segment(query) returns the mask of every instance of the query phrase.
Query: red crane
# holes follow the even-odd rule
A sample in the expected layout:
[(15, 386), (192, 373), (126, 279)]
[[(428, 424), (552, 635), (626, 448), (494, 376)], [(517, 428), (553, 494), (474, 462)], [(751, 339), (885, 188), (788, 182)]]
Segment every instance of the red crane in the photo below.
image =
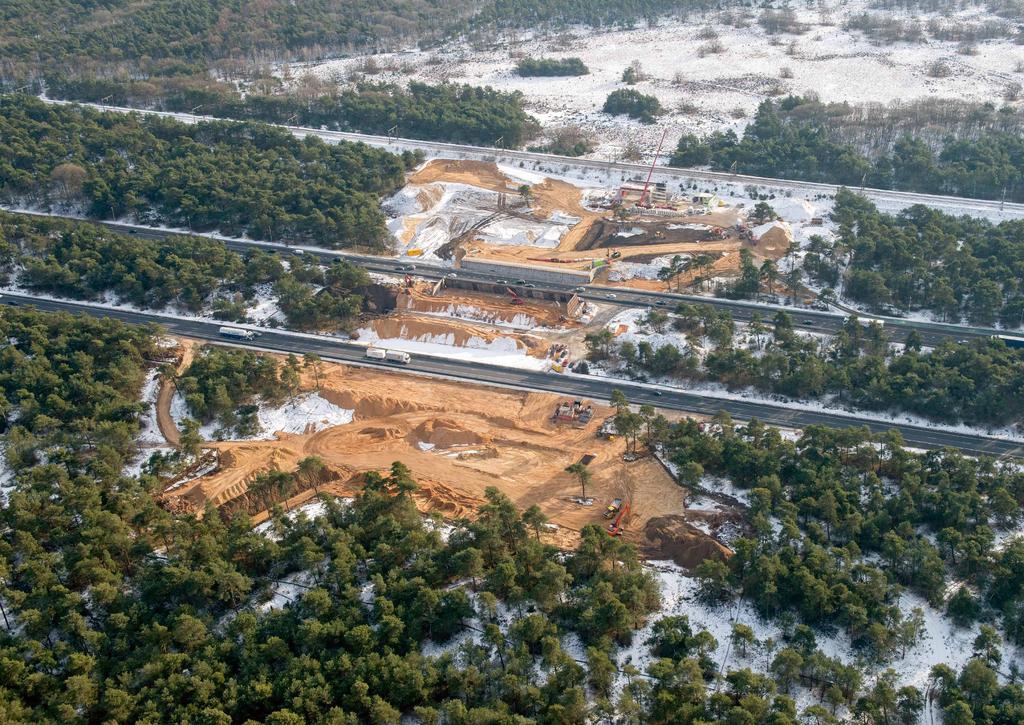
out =
[(652, 176), (664, 142), (668, 129), (665, 128), (658, 145), (657, 150), (655, 155), (639, 200), (638, 199), (637, 206), (642, 206), (646, 204), (649, 193), (649, 188)]
[(519, 306), (524, 304), (524, 301), (518, 295), (511, 287), (506, 287), (507, 291), (511, 298), (510, 304), (514, 306)]

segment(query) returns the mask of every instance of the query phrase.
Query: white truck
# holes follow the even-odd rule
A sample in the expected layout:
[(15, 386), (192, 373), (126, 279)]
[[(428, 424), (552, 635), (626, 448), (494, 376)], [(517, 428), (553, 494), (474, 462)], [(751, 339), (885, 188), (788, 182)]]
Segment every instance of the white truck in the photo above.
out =
[(369, 359), (407, 364), (411, 361), (411, 357), (408, 352), (393, 350), (387, 350), (380, 348), (368, 347), (365, 353), (365, 357)]
[(241, 328), (229, 327), (224, 326), (219, 328), (219, 335), (229, 338), (243, 340), (252, 340), (258, 337), (259, 333), (251, 330)]

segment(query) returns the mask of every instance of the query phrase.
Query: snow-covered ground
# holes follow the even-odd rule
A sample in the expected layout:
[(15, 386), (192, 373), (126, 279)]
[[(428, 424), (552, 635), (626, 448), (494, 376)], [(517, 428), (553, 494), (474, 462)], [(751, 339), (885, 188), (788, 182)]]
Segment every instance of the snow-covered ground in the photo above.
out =
[(140, 401), (146, 405), (146, 410), (140, 417), (140, 434), (137, 440), (140, 444), (159, 445), (166, 443), (164, 438), (159, 429), (156, 416), (156, 402), (160, 384), (159, 370), (154, 367), (148, 371), (140, 396)]
[(248, 318), (262, 325), (275, 324), (282, 324), (286, 322), (286, 317), (280, 309), (278, 300), (274, 292), (272, 283), (263, 283), (255, 286), (254, 290), (255, 294), (246, 311)]
[(279, 609), (297, 600), (307, 591), (315, 586), (315, 582), (311, 573), (307, 571), (301, 571), (288, 575), (284, 579), (272, 583), (270, 597), (267, 601), (260, 605), (259, 610), (263, 612), (267, 612), (273, 609)]
[[(326, 507), (323, 501), (318, 498), (315, 498), (298, 507), (285, 512), (285, 517), (291, 520), (295, 520), (301, 513), (311, 520), (323, 515), (326, 511)], [(280, 535), (275, 529), (273, 520), (269, 519), (254, 527), (253, 531), (276, 541)], [(337, 499), (343, 503), (350, 503), (352, 499)]]
[(258, 419), (266, 437), (270, 437), (279, 432), (295, 434), (310, 433), (332, 427), (351, 423), (355, 411), (340, 407), (330, 402), (314, 391), (296, 396), (277, 407), (270, 407), (263, 404), (259, 406)]
[[(925, 42), (877, 42), (842, 26), (850, 18), (872, 9), (870, 0), (828, 0), (822, 3), (790, 5), (806, 33), (769, 35), (758, 22), (761, 9), (732, 8), (625, 30), (601, 30), (579, 27), (569, 31), (506, 33), (489, 47), (477, 49), (457, 40), (432, 50), (381, 54), (372, 57), (379, 67), (396, 69), (369, 78), (404, 83), (411, 79), (435, 83), (449, 81), (524, 93), (527, 110), (548, 126), (578, 125), (594, 131), (602, 142), (594, 156), (605, 159), (628, 145), (655, 148), (663, 126), (670, 128), (670, 145), (682, 133), (706, 134), (718, 130), (742, 130), (762, 100), (783, 93), (816, 93), (825, 101), (896, 103), (922, 98), (949, 98), (987, 102), (1001, 98), (1008, 86), (1023, 79), (1015, 64), (1024, 58), (1024, 49), (1005, 38), (978, 42), (973, 56), (958, 53), (959, 42), (934, 40), (925, 33)], [(656, 96), (667, 111), (657, 125), (647, 126), (599, 112), (609, 92), (622, 87), (622, 73), (636, 59), (647, 77), (632, 88)], [(591, 73), (577, 77), (521, 77), (514, 71), (518, 57), (581, 58)], [(947, 27), (994, 19), (980, 3), (934, 13), (888, 8), (884, 13), (897, 19), (922, 23), (936, 21)], [(367, 61), (365, 56), (289, 68), (294, 79), (308, 73), (343, 83)], [(927, 71), (935, 61), (943, 61), (951, 71), (947, 77), (933, 78)]]
[[(246, 437), (231, 436), (231, 440), (269, 440), (274, 438), (276, 433), (302, 434), (315, 432), (327, 428), (351, 423), (355, 411), (340, 407), (328, 401), (316, 392), (308, 392), (299, 395), (277, 406), (271, 406), (262, 401), (257, 401), (258, 408), (257, 417), (260, 429), (256, 434)], [(172, 398), (170, 410), (171, 415), (180, 428), (185, 420), (192, 417), (183, 396), (176, 392)], [(199, 432), (204, 440), (210, 440), (216, 437), (221, 425), (216, 420), (200, 426)]]
[(15, 478), (14, 472), (7, 463), (6, 453), (2, 445), (0, 448), (0, 508), (5, 507), (7, 503), (10, 493), (14, 490), (15, 486), (14, 478)]
[[(415, 256), (421, 259), (437, 259), (438, 250), (455, 238), (472, 229), (476, 238), (495, 245), (533, 246), (539, 249), (552, 249), (558, 246), (559, 239), (580, 219), (563, 214), (544, 221), (528, 219), (500, 211), (499, 193), (466, 184), (445, 182), (436, 182), (420, 186), (405, 186), (384, 202), (381, 208), (392, 217), (387, 226), (396, 239), (397, 255)], [(543, 175), (519, 170), (515, 167), (502, 165), (512, 180), (531, 184), (543, 181)], [(510, 189), (510, 196), (516, 193)]]
[(156, 417), (156, 402), (160, 385), (159, 370), (154, 367), (148, 371), (140, 395), (140, 401), (146, 405), (145, 411), (140, 417), (140, 434), (137, 440), (140, 448), (132, 459), (125, 467), (123, 475), (131, 477), (138, 477), (153, 455), (158, 452), (165, 455), (176, 450), (166, 445), (165, 440), (159, 429)]
[[(662, 268), (669, 267), (675, 254), (655, 258), (648, 263), (615, 261), (609, 273), (609, 281), (617, 281), (635, 279), (656, 280)], [(683, 254), (679, 256), (684, 260), (691, 255)]]

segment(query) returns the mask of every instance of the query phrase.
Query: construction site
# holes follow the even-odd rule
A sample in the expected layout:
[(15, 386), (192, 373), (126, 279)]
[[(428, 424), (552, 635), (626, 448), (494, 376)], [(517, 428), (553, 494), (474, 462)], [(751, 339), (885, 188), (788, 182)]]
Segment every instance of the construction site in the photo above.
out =
[[(598, 283), (644, 287), (653, 279), (663, 284), (692, 285), (697, 272), (681, 264), (673, 278), (658, 278), (656, 273), (676, 256), (684, 260), (701, 254), (705, 275), (725, 279), (739, 274), (739, 250), (749, 249), (757, 261), (777, 260), (788, 252), (794, 236), (785, 222), (762, 224), (741, 204), (731, 205), (710, 192), (670, 192), (665, 183), (652, 181), (654, 165), (645, 177), (606, 188), (590, 188), (516, 168), (482, 161), (434, 159), (409, 176), (407, 186), (385, 204), (399, 256), (445, 259), (458, 268), (518, 278), (574, 284)], [(541, 280), (543, 273), (559, 276)]]
[[(626, 440), (619, 436), (598, 433), (613, 410), (595, 401), (562, 399), (555, 395), (513, 391), (338, 364), (325, 364), (319, 375), (319, 389), (307, 373), (302, 380), (302, 388), (351, 413), (350, 422), (318, 429), (313, 425), (293, 427), (299, 433), (276, 432), (272, 439), (205, 442), (200, 473), (165, 481), (160, 503), (171, 511), (201, 515), (209, 503), (226, 515), (243, 510), (256, 524), (268, 517), (266, 494), (253, 495), (248, 486), (260, 473), (275, 470), (294, 472), (303, 458), (317, 455), (326, 467), (315, 488), (310, 482), (273, 503), (290, 510), (320, 492), (349, 497), (359, 490), (368, 471), (384, 471), (396, 460), (410, 467), (420, 487), (415, 495), (420, 510), (450, 519), (474, 516), (488, 487), (497, 486), (522, 510), (536, 504), (550, 521), (544, 536), (561, 547), (575, 546), (581, 527), (594, 523), (636, 544), (649, 558), (672, 559), (690, 568), (709, 556), (729, 557), (731, 551), (707, 532), (706, 512), (695, 511), (691, 522), (685, 503), (688, 493), (654, 455), (626, 456)], [(179, 445), (178, 432), (168, 410), (174, 384), (165, 380), (155, 401), (157, 421), (169, 447)], [(193, 345), (185, 341), (180, 353), (186, 363)], [(724, 511), (719, 516), (722, 526), (734, 518)]]

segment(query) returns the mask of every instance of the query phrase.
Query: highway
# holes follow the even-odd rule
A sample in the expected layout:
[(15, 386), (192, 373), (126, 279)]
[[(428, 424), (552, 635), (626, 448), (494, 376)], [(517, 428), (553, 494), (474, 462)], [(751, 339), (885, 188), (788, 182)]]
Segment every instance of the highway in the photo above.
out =
[[(648, 174), (650, 164), (605, 161), (532, 152), (348, 132), (335, 131), (280, 124), (268, 124), (283, 127), (297, 137), (313, 135), (328, 141), (342, 141), (359, 142), (392, 150), (421, 150), (435, 155), (509, 163), (527, 162), (579, 170), (596, 171), (610, 176), (613, 172), (627, 178)], [(863, 188), (858, 191), (878, 204), (900, 208), (921, 203), (956, 215), (969, 214), (999, 213), (1003, 217), (1024, 217), (1024, 204), (871, 188)], [(838, 185), (701, 170), (658, 166), (655, 173), (655, 180), (678, 182), (702, 181), (756, 186), (786, 191), (800, 191), (812, 195), (832, 196), (840, 189)], [(222, 120), (231, 120), (202, 115), (131, 108), (101, 104), (79, 103), (43, 98), (48, 103), (90, 106), (99, 110), (165, 116), (187, 123)]]
[[(681, 301), (729, 310), (735, 320), (744, 321), (756, 313), (768, 323), (778, 310), (787, 311), (792, 317), (794, 327), (809, 332), (834, 335), (847, 320), (847, 314), (747, 301), (594, 285), (587, 285), (579, 295), (587, 300), (625, 307), (662, 307), (669, 312)], [(415, 264), (414, 276), (435, 280), (454, 272), (462, 281), (495, 284), (499, 281), (496, 275), (467, 272), (416, 259), (387, 257), (253, 240), (240, 240), (213, 234), (195, 233), (199, 235), (220, 240), (230, 249), (243, 253), (258, 249), (284, 254), (309, 253), (328, 263), (336, 259), (344, 259), (363, 266), (370, 271), (387, 274), (403, 274), (402, 267)], [(1003, 331), (997, 329), (912, 320), (878, 315), (869, 318), (883, 321), (886, 335), (895, 342), (903, 342), (909, 331), (916, 330), (925, 346), (935, 346), (946, 340), (958, 341), (990, 337)], [(118, 232), (156, 241), (184, 233), (136, 225), (104, 221), (91, 221)], [(546, 284), (532, 289), (516, 288), (525, 296), (538, 293), (570, 294), (574, 289), (569, 285)], [(51, 216), (80, 220), (70, 217), (33, 213), (39, 216)]]
[(865, 426), (876, 432), (897, 428), (908, 445), (924, 448), (954, 447), (972, 455), (988, 455), (1000, 457), (1024, 457), (1023, 444), (982, 435), (937, 430), (922, 426), (881, 422), (821, 412), (799, 410), (772, 403), (718, 398), (710, 394), (594, 377), (532, 372), (416, 354), (408, 365), (372, 361), (364, 357), (365, 347), (326, 337), (286, 331), (262, 330), (259, 337), (251, 341), (227, 341), (218, 335), (219, 323), (158, 314), (118, 310), (91, 303), (41, 300), (30, 296), (0, 292), (0, 303), (23, 306), (32, 305), (40, 309), (115, 318), (135, 324), (154, 323), (172, 333), (208, 341), (284, 353), (314, 352), (328, 360), (397, 369), (401, 371), (527, 390), (550, 392), (571, 397), (607, 401), (614, 389), (621, 389), (633, 403), (654, 405), (658, 408), (710, 415), (723, 410), (739, 420), (758, 419), (772, 425), (790, 428), (802, 428), (812, 425), (836, 427)]

